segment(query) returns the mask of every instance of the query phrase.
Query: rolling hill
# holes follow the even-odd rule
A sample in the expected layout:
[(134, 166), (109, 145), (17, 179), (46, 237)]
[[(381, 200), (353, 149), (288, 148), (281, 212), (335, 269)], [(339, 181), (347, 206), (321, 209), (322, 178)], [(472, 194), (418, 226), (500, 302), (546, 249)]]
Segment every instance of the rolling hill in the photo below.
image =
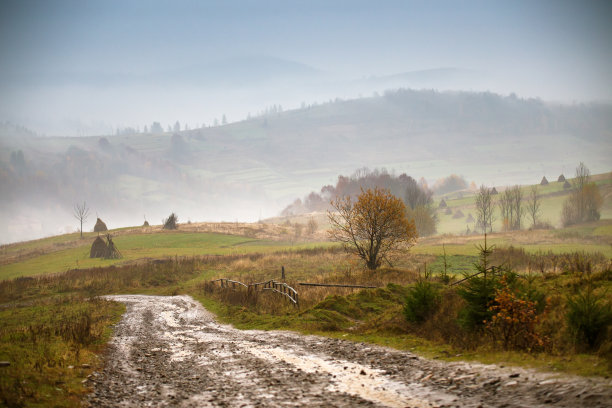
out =
[[(594, 174), (608, 171), (612, 154), (612, 106), (601, 104), (566, 106), (487, 93), (398, 90), (379, 96), (307, 106), (297, 110), (275, 112), (227, 125), (172, 133), (115, 135), (91, 137), (38, 137), (14, 126), (4, 125), (0, 131), (0, 186), (2, 190), (0, 232), (3, 243), (64, 232), (75, 227), (71, 212), (73, 204), (83, 200), (112, 227), (142, 224), (143, 217), (157, 222), (174, 210), (182, 220), (254, 220), (275, 215), (292, 200), (326, 184), (333, 184), (339, 174), (348, 174), (363, 166), (385, 168), (431, 181), (452, 173), (462, 174), (467, 180), (490, 185), (525, 184), (537, 182), (544, 175), (571, 174), (578, 161), (584, 161)], [(92, 219), (85, 228), (93, 228)]]

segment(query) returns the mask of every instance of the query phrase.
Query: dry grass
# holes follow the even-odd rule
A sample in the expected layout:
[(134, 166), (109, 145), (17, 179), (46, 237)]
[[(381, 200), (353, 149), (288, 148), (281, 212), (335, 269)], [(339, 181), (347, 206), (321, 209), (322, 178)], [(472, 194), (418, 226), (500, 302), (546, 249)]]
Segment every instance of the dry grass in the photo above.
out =
[[(280, 252), (272, 254), (244, 256), (218, 264), (213, 278), (227, 278), (250, 284), (266, 281), (272, 279), (285, 282), (299, 292), (301, 310), (308, 309), (329, 296), (343, 296), (356, 292), (355, 288), (300, 286), (299, 282), (331, 284), (344, 284), (383, 287), (390, 283), (405, 285), (415, 281), (423, 264), (433, 258), (429, 256), (412, 255), (403, 260), (399, 267), (391, 268), (382, 268), (375, 271), (365, 270), (362, 264), (337, 247), (309, 249), (289, 252)], [(208, 294), (217, 294), (219, 300), (235, 305), (247, 305), (261, 312), (274, 314), (284, 310), (291, 305), (278, 294), (258, 291), (248, 292), (245, 288), (229, 289), (221, 289), (218, 283), (201, 285)], [(285, 267), (285, 280), (281, 276), (281, 267)]]

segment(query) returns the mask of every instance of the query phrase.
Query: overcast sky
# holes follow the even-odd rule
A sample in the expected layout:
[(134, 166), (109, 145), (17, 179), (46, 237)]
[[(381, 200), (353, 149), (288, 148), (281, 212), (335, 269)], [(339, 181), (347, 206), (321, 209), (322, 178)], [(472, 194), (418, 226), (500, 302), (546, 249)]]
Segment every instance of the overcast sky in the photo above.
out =
[[(1, 0), (0, 8), (0, 120), (22, 121), (25, 126), (43, 127), (44, 106), (58, 102), (48, 114), (75, 121), (82, 117), (114, 124), (123, 123), (129, 120), (113, 110), (111, 100), (117, 99), (126, 78), (172, 76), (228, 58), (251, 56), (266, 56), (297, 62), (337, 78), (352, 79), (421, 70), (451, 67), (478, 73), (483, 79), (479, 85), (469, 84), (465, 88), (505, 93), (516, 92), (521, 96), (563, 101), (612, 100), (612, 2), (608, 1), (352, 1), (167, 1)], [(115, 93), (101, 96), (98, 105), (86, 106), (82, 100), (93, 87), (115, 86)], [(139, 121), (172, 108), (157, 105), (148, 114), (145, 107), (133, 114)], [(257, 98), (252, 98), (249, 109), (258, 110)], [(231, 104), (231, 99), (216, 99), (217, 103)], [(228, 105), (214, 114), (232, 111)], [(77, 111), (79, 106), (87, 107), (87, 113)]]

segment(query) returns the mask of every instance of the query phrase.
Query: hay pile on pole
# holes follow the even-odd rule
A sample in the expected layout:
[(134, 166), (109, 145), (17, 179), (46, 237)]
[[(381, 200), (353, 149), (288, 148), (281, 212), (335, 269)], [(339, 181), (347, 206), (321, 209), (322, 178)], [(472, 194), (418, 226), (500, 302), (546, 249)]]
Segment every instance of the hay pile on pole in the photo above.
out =
[(99, 218), (98, 217), (96, 223), (94, 227), (94, 232), (103, 232), (108, 231), (108, 229), (105, 223)]
[(119, 251), (114, 244), (114, 243), (110, 234), (107, 234), (107, 252), (105, 258), (106, 259), (118, 259), (122, 257)]
[(540, 185), (545, 186), (543, 185), (548, 185), (549, 183), (545, 176), (544, 176), (541, 181), (540, 184)]
[(90, 252), (90, 258), (118, 259), (122, 257), (121, 254), (115, 245), (110, 234), (106, 234), (106, 242), (99, 236), (95, 239), (92, 245)]
[(99, 236), (94, 240), (94, 241), (91, 247), (90, 254), (90, 258), (104, 258), (105, 255), (107, 250), (107, 246), (103, 239)]
[(566, 180), (566, 179), (562, 173), (558, 178), (558, 180), (556, 181), (561, 182), (565, 182)]

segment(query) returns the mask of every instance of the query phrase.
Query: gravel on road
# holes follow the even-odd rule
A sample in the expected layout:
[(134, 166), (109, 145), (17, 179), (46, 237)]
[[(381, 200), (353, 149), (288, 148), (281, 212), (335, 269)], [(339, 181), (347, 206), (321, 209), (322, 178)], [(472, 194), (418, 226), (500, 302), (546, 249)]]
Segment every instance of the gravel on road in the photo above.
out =
[(89, 376), (88, 383), (92, 390), (84, 404), (91, 407), (291, 407), (302, 406), (325, 407), (612, 407), (612, 381), (599, 378), (586, 378), (540, 373), (531, 370), (461, 362), (450, 363), (422, 358), (409, 352), (342, 340), (278, 331), (239, 330), (216, 322), (214, 316), (189, 296), (171, 296), (118, 295), (105, 298), (127, 304), (127, 311), (117, 326), (106, 354), (104, 369)]

